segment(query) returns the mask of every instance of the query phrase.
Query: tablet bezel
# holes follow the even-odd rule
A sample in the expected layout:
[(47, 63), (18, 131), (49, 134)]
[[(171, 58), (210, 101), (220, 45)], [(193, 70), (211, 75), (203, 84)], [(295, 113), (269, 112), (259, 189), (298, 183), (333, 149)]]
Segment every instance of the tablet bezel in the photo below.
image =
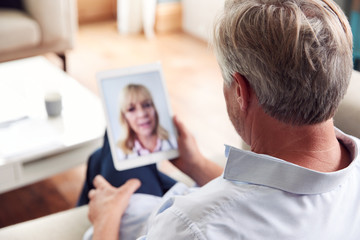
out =
[[(96, 74), (97, 82), (107, 124), (107, 130), (111, 152), (115, 168), (119, 171), (138, 167), (155, 163), (166, 159), (170, 160), (179, 156), (177, 145), (177, 132), (172, 120), (173, 115), (170, 107), (168, 95), (166, 88), (162, 70), (161, 62), (159, 62), (149, 64), (136, 66), (125, 68), (108, 70), (100, 72)], [(107, 91), (104, 86), (105, 81), (113, 80), (117, 77), (116, 81), (126, 81), (121, 78), (132, 76), (149, 73), (153, 72), (157, 72), (160, 76), (157, 80), (162, 87), (156, 91), (161, 91), (166, 105), (168, 116), (169, 122), (171, 129), (167, 129), (172, 136), (176, 143), (176, 148), (165, 151), (156, 152), (130, 159), (121, 159), (117, 152), (116, 139), (115, 140), (114, 127), (111, 122), (109, 111), (111, 111), (107, 105), (105, 97)], [(138, 79), (137, 83), (148, 81), (149, 80), (142, 80)], [(128, 83), (123, 84), (123, 87), (132, 82), (127, 81)], [(154, 92), (151, 93), (155, 99)], [(122, 89), (122, 88), (118, 89), (119, 93)]]

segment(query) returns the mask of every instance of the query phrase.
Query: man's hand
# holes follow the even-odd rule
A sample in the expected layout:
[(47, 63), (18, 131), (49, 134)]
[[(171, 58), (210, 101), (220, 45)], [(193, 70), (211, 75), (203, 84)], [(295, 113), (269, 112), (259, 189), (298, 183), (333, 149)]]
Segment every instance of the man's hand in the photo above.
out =
[(202, 165), (206, 164), (206, 159), (200, 152), (194, 137), (186, 128), (183, 123), (182, 123), (174, 116), (174, 123), (177, 129), (179, 137), (178, 138), (179, 157), (171, 161), (173, 164), (183, 172), (190, 176), (192, 169), (197, 168), (201, 168)]
[(130, 198), (135, 191), (139, 188), (141, 184), (139, 180), (133, 179), (128, 180), (125, 184), (118, 188), (116, 188), (109, 184), (102, 176), (98, 175), (93, 181), (95, 188), (90, 191), (88, 195), (90, 200), (89, 205), (89, 211), (88, 216), (94, 228), (94, 232), (93, 239), (118, 239), (118, 233), (120, 225), (121, 218), (125, 211), (128, 205)]
[(178, 119), (174, 116), (174, 123), (177, 129), (179, 135), (178, 140), (179, 153), (179, 157), (169, 162), (172, 163), (183, 172), (193, 179), (200, 186), (204, 185), (211, 180), (221, 175), (223, 171), (222, 167), (204, 157), (200, 152), (194, 137)]

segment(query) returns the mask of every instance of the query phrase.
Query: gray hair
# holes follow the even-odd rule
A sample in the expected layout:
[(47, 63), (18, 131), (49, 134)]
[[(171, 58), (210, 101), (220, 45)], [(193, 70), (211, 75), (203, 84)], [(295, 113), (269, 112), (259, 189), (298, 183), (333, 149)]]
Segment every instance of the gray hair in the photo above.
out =
[(350, 27), (345, 15), (335, 3), (331, 0), (227, 0), (222, 14), (215, 25), (213, 43), (218, 61), (226, 84), (231, 85), (235, 73), (238, 72), (246, 78), (257, 96), (259, 103), (267, 114), (283, 122), (296, 125), (315, 124), (325, 121), (333, 117), (340, 102), (346, 92), (352, 71), (352, 35)]

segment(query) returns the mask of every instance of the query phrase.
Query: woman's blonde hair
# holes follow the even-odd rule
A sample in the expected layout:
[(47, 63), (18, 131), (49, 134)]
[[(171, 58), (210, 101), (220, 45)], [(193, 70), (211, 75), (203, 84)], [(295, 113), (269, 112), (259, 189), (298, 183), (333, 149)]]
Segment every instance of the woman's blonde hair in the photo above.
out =
[(128, 108), (131, 103), (146, 100), (150, 100), (154, 108), (155, 112), (155, 128), (153, 134), (155, 134), (161, 139), (166, 140), (170, 137), (168, 133), (159, 123), (159, 118), (157, 110), (154, 104), (153, 99), (149, 90), (145, 86), (138, 84), (130, 84), (125, 86), (122, 91), (120, 95), (119, 101), (120, 105), (120, 112), (119, 117), (120, 123), (123, 129), (122, 134), (122, 138), (118, 142), (118, 147), (126, 154), (130, 154), (133, 150), (134, 145), (137, 138), (135, 133), (130, 127), (125, 117), (125, 112)]

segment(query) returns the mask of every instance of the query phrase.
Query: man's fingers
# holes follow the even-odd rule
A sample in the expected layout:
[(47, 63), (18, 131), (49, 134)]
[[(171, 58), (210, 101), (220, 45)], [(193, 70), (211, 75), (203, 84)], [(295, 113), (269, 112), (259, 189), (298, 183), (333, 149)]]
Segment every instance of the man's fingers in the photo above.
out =
[(88, 198), (91, 200), (95, 195), (95, 189), (91, 189), (88, 194)]
[[(121, 191), (125, 191), (127, 193), (131, 195), (132, 194), (141, 186), (141, 184), (140, 180), (136, 179), (129, 179), (127, 182), (120, 187)], [(95, 189), (111, 187), (113, 188), (113, 187), (103, 176), (99, 175), (98, 175), (94, 178), (93, 182)], [(93, 191), (91, 190), (89, 193), (89, 198), (94, 195)]]
[(186, 136), (186, 130), (184, 125), (181, 121), (180, 122), (176, 116), (173, 119), (175, 126), (178, 132), (179, 136), (184, 137)]
[(127, 194), (132, 195), (141, 185), (141, 184), (140, 180), (136, 179), (129, 179), (125, 184), (121, 186), (121, 190), (125, 192)]
[(110, 186), (110, 184), (103, 176), (99, 175), (98, 175), (94, 178), (93, 183), (94, 187), (97, 188), (103, 187)]
[(93, 182), (95, 189), (90, 190), (88, 194), (89, 199), (92, 200), (94, 197), (95, 199), (96, 191), (100, 191), (99, 193), (100, 195), (104, 194), (104, 191), (113, 189), (112, 191), (118, 192), (121, 195), (126, 196), (126, 198), (130, 198), (130, 197), (141, 185), (141, 184), (140, 180), (136, 179), (130, 179), (123, 184), (123, 185), (118, 188), (114, 188), (105, 178), (100, 175), (98, 175), (94, 178)]

